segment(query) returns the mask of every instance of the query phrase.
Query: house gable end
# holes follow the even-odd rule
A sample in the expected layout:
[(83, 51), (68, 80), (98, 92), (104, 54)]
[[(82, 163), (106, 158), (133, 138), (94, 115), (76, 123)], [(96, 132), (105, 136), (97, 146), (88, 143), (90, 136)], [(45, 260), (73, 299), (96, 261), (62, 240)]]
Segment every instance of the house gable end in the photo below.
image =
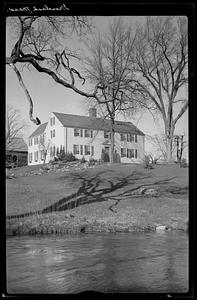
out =
[(29, 137), (29, 139), (35, 137), (44, 133), (47, 126), (48, 122), (41, 124)]

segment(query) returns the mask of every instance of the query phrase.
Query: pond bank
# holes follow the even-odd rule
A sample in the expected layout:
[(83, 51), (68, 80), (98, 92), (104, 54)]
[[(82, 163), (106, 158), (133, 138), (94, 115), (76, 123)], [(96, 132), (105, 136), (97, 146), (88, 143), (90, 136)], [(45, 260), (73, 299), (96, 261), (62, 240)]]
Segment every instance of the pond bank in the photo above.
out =
[[(178, 199), (163, 199), (165, 206), (161, 204), (161, 199), (148, 198), (142, 199), (138, 198), (135, 203), (134, 199), (122, 202), (116, 205), (113, 210), (111, 209), (112, 205), (108, 202), (89, 204), (66, 211), (54, 212), (43, 214), (37, 214), (29, 217), (8, 219), (6, 221), (6, 235), (9, 236), (19, 235), (54, 234), (61, 234), (85, 232), (123, 232), (144, 231), (167, 230), (188, 230), (188, 219), (186, 211), (181, 215), (177, 207), (184, 200)], [(155, 200), (156, 201), (160, 202), (160, 210), (157, 205), (154, 205)], [(174, 204), (168, 207), (169, 211), (166, 209), (170, 200)], [(173, 205), (177, 209), (173, 212)], [(135, 206), (136, 202), (141, 208)], [(146, 206), (145, 208), (144, 202), (146, 202)]]
[(147, 225), (147, 227), (141, 227), (137, 225), (132, 224), (128, 225), (120, 224), (100, 223), (96, 221), (92, 224), (88, 223), (85, 223), (81, 225), (77, 224), (70, 224), (67, 226), (58, 223), (52, 225), (54, 226), (46, 227), (41, 225), (33, 226), (28, 222), (24, 221), (10, 225), (6, 228), (6, 236), (27, 235), (41, 235), (58, 234), (56, 235), (65, 234), (90, 233), (101, 232), (111, 232), (115, 233), (122, 232), (141, 232), (161, 230), (179, 230), (188, 231), (187, 223), (181, 226), (176, 228), (177, 225), (170, 227), (163, 225), (154, 225), (156, 226)]

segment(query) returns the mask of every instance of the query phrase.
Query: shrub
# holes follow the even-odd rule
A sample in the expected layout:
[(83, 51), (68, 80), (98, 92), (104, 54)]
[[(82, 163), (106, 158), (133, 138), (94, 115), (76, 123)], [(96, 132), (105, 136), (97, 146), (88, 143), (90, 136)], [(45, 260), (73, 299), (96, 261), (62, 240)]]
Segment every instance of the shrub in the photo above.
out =
[[(43, 168), (42, 169), (46, 171), (50, 170), (50, 167), (46, 165), (45, 165), (41, 167)], [(50, 162), (49, 161), (49, 163), (50, 163)]]
[(187, 160), (184, 158), (183, 158), (180, 163), (180, 167), (184, 168), (188, 167)]
[(84, 155), (80, 161), (81, 163), (85, 163), (86, 161)]
[(120, 163), (121, 161), (121, 159), (119, 153), (118, 154), (117, 150), (115, 150), (114, 155), (114, 163)]
[(105, 163), (110, 161), (109, 154), (104, 150), (106, 149), (102, 149), (101, 156), (101, 161)]
[(73, 161), (77, 160), (76, 159), (76, 158), (73, 154), (72, 152), (66, 153), (63, 151), (59, 154), (58, 158), (59, 160), (68, 162)]
[(89, 163), (88, 162), (89, 166), (91, 166), (95, 165), (95, 164), (97, 161), (91, 157), (90, 156)]
[(59, 148), (60, 147), (57, 147), (56, 152), (56, 156), (58, 157), (60, 153)]
[(147, 155), (146, 154), (144, 158), (143, 165), (144, 169), (153, 169), (152, 163), (150, 163), (150, 157)]

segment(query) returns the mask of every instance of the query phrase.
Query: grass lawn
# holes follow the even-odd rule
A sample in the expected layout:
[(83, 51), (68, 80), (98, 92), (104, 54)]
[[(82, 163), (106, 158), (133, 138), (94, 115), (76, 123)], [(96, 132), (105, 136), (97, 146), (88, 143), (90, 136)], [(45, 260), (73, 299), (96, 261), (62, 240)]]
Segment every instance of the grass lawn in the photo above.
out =
[[(110, 224), (122, 226), (134, 226), (144, 228), (158, 224), (166, 225), (172, 228), (184, 229), (188, 218), (188, 168), (181, 168), (177, 165), (158, 165), (152, 170), (144, 170), (142, 165), (132, 165), (117, 164), (113, 165), (102, 165), (96, 168), (92, 168), (61, 173), (53, 173), (29, 176), (17, 176), (18, 172), (26, 174), (30, 170), (39, 166), (18, 168), (14, 171), (16, 178), (6, 180), (6, 212), (8, 216), (37, 212), (34, 216), (7, 220), (9, 224), (23, 223), (22, 219), (31, 222), (48, 222), (49, 218), (55, 223), (62, 224), (65, 220), (65, 215), (67, 224), (77, 224), (81, 226), (83, 224), (96, 224)], [(155, 188), (158, 192), (157, 197), (148, 197), (144, 195), (138, 196), (134, 194), (140, 187)]]

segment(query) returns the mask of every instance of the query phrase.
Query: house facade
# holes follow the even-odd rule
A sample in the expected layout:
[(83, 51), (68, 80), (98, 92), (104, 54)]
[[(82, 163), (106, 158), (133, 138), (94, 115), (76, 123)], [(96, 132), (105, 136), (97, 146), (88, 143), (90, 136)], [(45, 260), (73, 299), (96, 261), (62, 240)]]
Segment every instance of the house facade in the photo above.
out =
[[(28, 165), (42, 164), (45, 160), (46, 163), (53, 159), (62, 148), (67, 153), (72, 152), (78, 160), (83, 157), (88, 161), (91, 157), (97, 160), (101, 159), (102, 148), (103, 149), (110, 154), (111, 143), (110, 138), (110, 132), (111, 124), (109, 119), (105, 119), (97, 118), (96, 113), (96, 109), (93, 108), (89, 110), (89, 116), (84, 116), (67, 114), (52, 112), (47, 123), (41, 125), (30, 135), (28, 143)], [(116, 121), (114, 126), (115, 134), (115, 150), (120, 156), (122, 163), (141, 163), (144, 157), (144, 150), (145, 134), (130, 122)]]

